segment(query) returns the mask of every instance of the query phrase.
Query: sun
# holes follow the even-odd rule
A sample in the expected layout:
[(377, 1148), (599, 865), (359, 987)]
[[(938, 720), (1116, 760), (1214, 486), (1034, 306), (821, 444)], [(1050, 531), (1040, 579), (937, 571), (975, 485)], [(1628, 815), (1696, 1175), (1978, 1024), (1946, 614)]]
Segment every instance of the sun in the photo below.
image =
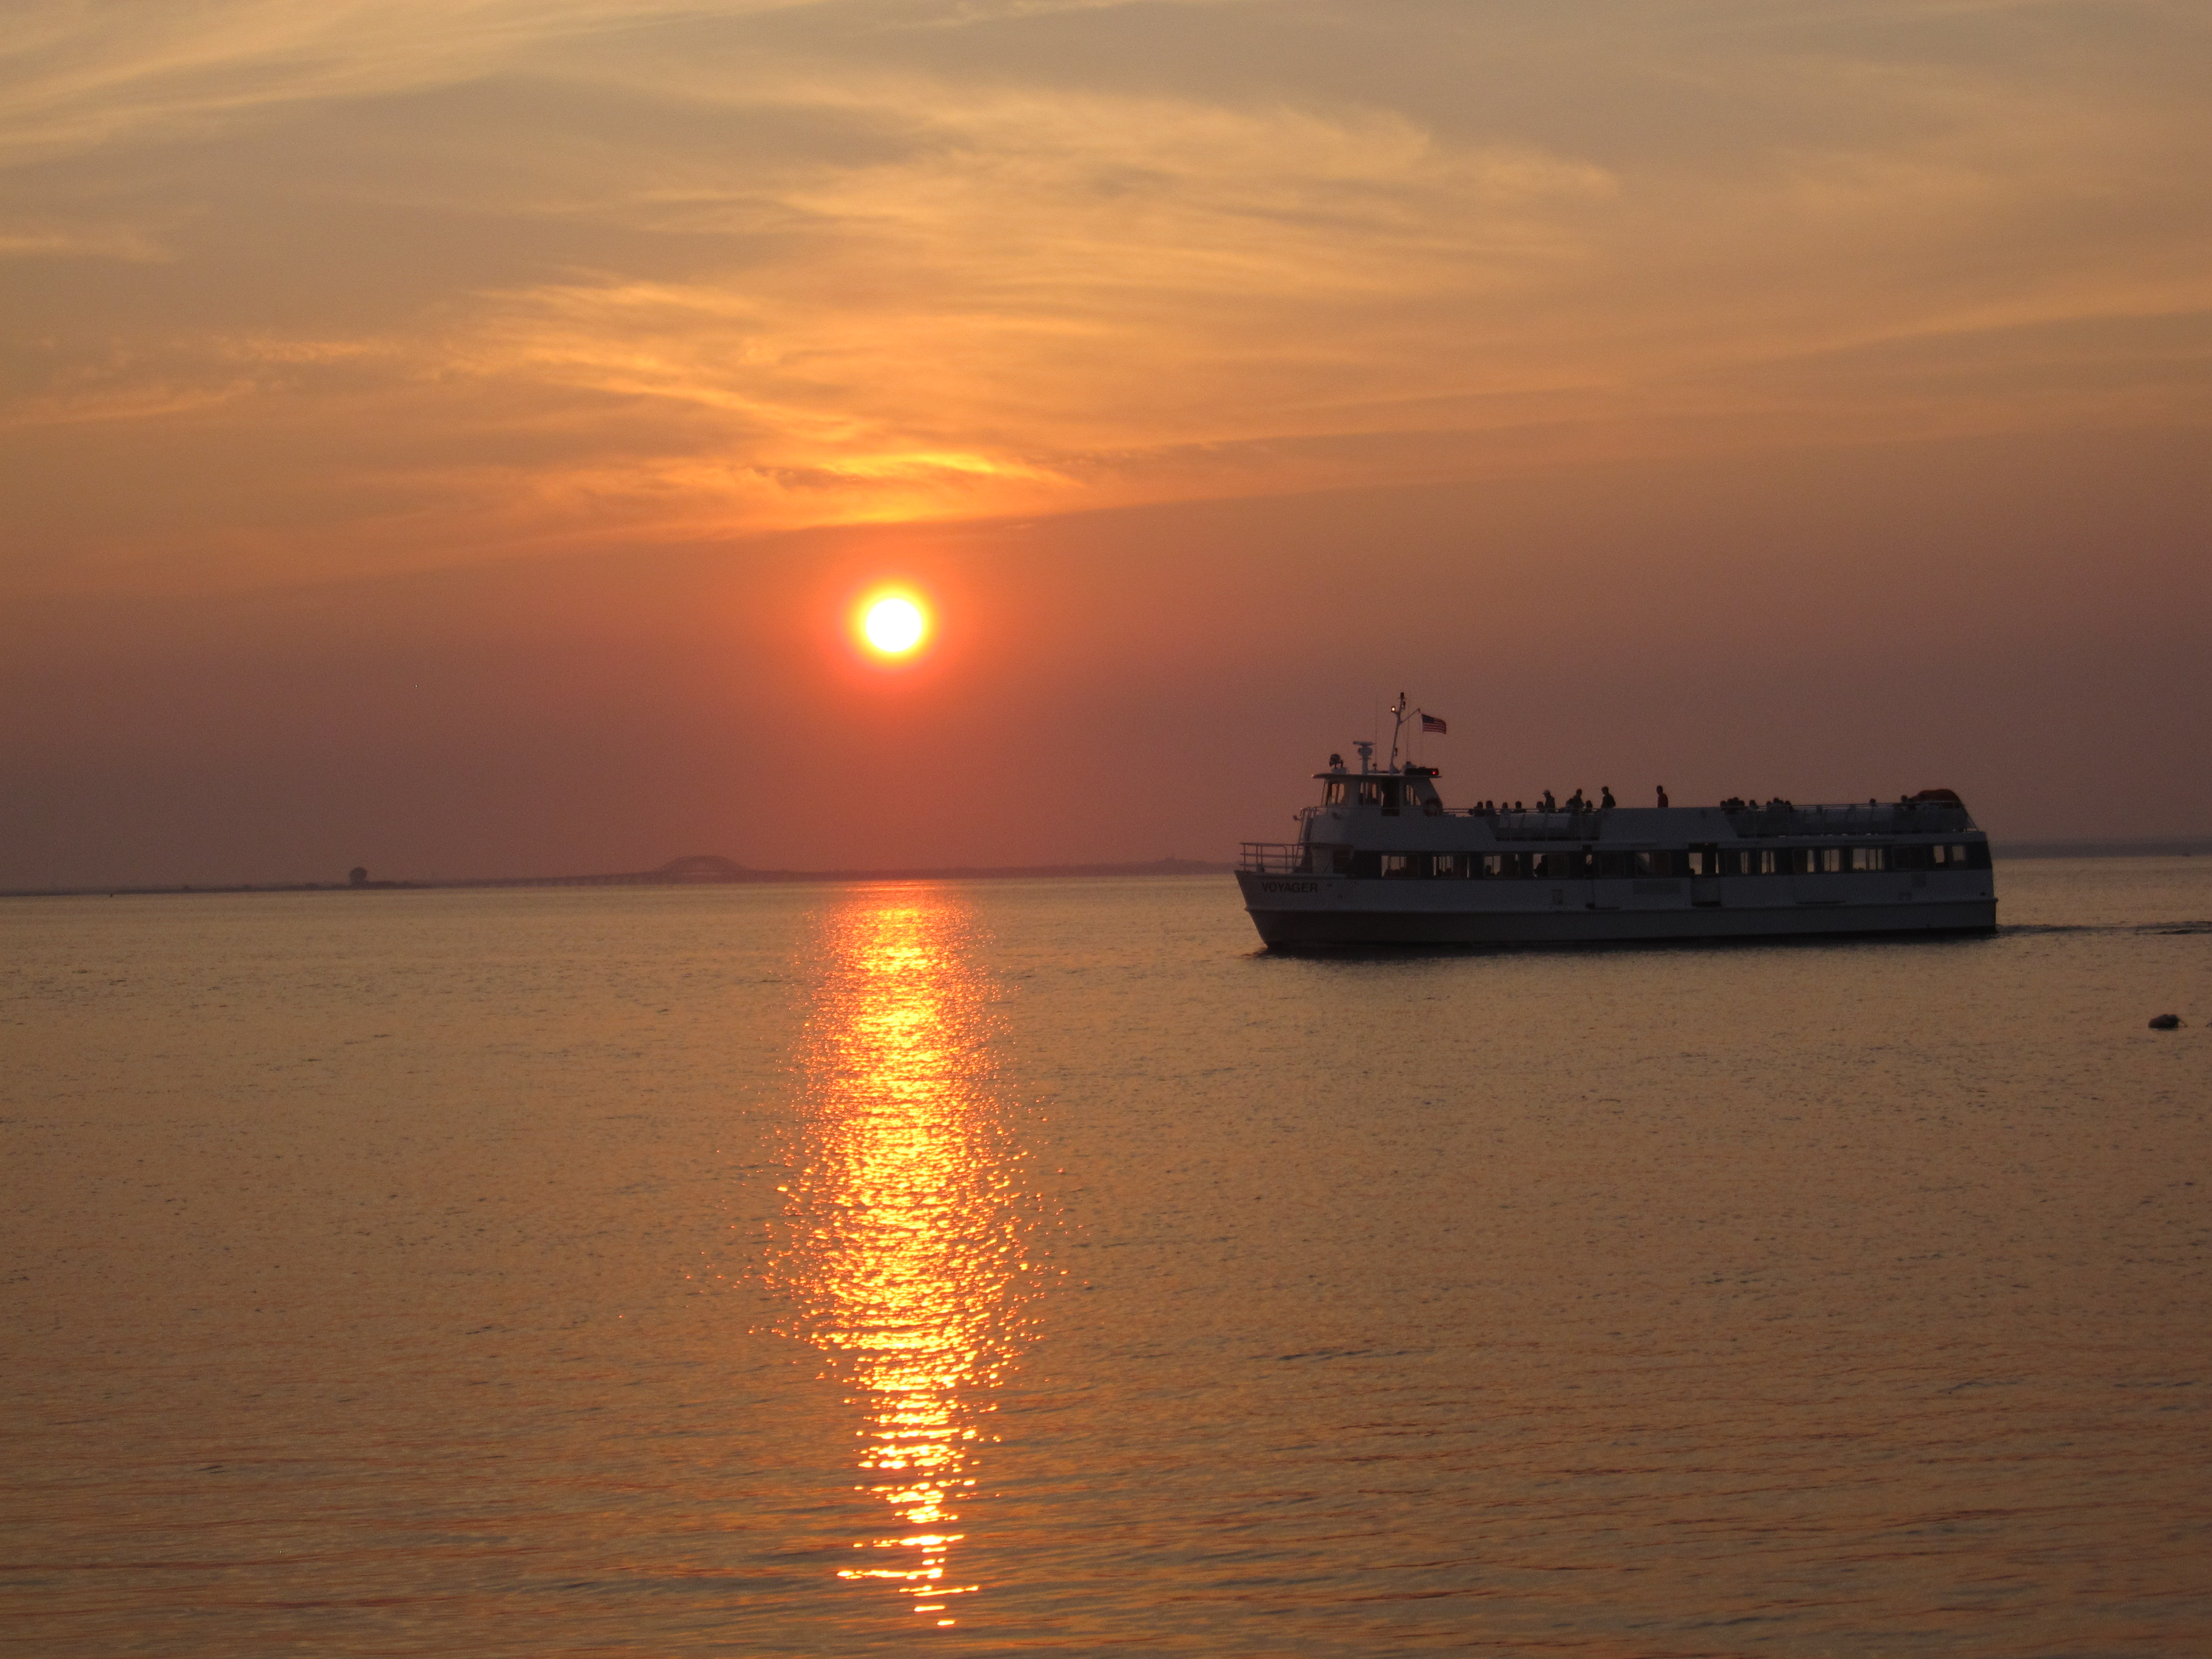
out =
[(910, 599), (900, 597), (885, 597), (867, 607), (861, 630), (873, 648), (888, 655), (901, 655), (911, 651), (923, 640), (928, 623), (921, 608)]

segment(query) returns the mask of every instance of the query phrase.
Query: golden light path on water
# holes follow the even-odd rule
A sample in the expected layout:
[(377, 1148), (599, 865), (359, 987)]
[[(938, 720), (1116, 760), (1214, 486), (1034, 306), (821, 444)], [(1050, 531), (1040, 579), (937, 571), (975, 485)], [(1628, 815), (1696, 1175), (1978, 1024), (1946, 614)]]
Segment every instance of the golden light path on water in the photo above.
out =
[(860, 1465), (868, 1490), (894, 1512), (896, 1530), (855, 1544), (867, 1557), (840, 1577), (884, 1583), (910, 1597), (914, 1613), (948, 1626), (981, 1584), (961, 1582), (953, 1564), (993, 1397), (1030, 1337), (1033, 1303), (1043, 1283), (1036, 1200), (1019, 1179), (1023, 1158), (993, 1060), (997, 987), (981, 968), (973, 916), (956, 889), (921, 884), (856, 890), (827, 917), (799, 1068), (805, 1081), (781, 1237), (769, 1273), (793, 1309), (788, 1333), (823, 1350), (865, 1419)]

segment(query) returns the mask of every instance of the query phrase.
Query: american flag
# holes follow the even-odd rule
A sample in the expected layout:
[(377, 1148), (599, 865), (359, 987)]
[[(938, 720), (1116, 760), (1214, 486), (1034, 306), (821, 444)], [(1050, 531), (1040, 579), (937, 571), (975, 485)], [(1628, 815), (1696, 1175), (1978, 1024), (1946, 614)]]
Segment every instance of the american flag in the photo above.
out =
[(1420, 717), (1420, 730), (1424, 733), (1446, 734), (1448, 728), (1445, 720), (1430, 714), (1424, 711)]

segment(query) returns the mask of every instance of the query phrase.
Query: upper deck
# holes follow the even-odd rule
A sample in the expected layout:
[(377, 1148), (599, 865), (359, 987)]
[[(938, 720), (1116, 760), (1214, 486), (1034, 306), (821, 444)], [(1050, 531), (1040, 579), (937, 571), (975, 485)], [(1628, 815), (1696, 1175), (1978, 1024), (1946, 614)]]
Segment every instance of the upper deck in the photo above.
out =
[(1924, 846), (1986, 842), (1958, 796), (1948, 791), (1927, 791), (1892, 802), (1800, 805), (1778, 799), (1761, 804), (1732, 800), (1709, 806), (1624, 807), (1617, 805), (1571, 810), (1538, 811), (1489, 803), (1456, 808), (1444, 805), (1431, 768), (1385, 772), (1328, 771), (1314, 775), (1323, 786), (1322, 801), (1301, 810), (1299, 841), (1279, 848), (1250, 843), (1247, 855), (1249, 867), (1312, 866), (1305, 849), (1325, 848), (1369, 854), (1486, 853), (1549, 845), (1598, 853), (1751, 847)]
[(1765, 803), (1730, 800), (1711, 806), (1624, 807), (1617, 805), (1551, 811), (1482, 804), (1457, 809), (1445, 805), (1434, 781), (1441, 775), (1432, 768), (1358, 774), (1337, 769), (1313, 775), (1323, 786), (1322, 801), (1301, 810), (1302, 841), (1337, 841), (1356, 838), (1322, 831), (1364, 826), (1376, 832), (1441, 820), (1467, 830), (1479, 830), (1495, 842), (1555, 842), (1630, 846), (1679, 846), (1714, 839), (1773, 841), (1845, 837), (1931, 837), (1980, 833), (1958, 796), (1948, 790), (1932, 790), (1894, 801), (1800, 805), (1778, 799)]
[[(1963, 806), (1870, 802), (1843, 804), (1727, 806), (1612, 807), (1576, 812), (1523, 811), (1415, 807), (1419, 816), (1479, 822), (1500, 842), (1558, 842), (1660, 846), (1714, 839), (1775, 841), (1849, 837), (1930, 837), (1979, 832)], [(1309, 826), (1327, 816), (1327, 808), (1310, 807), (1301, 815)], [(1391, 815), (1378, 807), (1372, 814), (1378, 825)]]

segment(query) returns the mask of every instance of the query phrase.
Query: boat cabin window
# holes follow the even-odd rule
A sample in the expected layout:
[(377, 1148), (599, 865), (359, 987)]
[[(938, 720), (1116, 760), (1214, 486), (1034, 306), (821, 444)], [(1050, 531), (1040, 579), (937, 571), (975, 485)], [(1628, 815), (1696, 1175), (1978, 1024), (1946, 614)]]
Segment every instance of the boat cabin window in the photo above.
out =
[(1400, 805), (1401, 785), (1397, 780), (1376, 778), (1360, 781), (1358, 786), (1358, 805), (1379, 807), (1386, 813), (1397, 813)]
[(1347, 782), (1344, 780), (1329, 780), (1325, 783), (1322, 804), (1326, 806), (1340, 806), (1345, 804), (1347, 792)]
[(1778, 854), (1773, 848), (1762, 849), (1731, 850), (1722, 854), (1722, 867), (1727, 874), (1745, 876), (1770, 875), (1786, 872), (1788, 866), (1788, 854)]
[(1414, 863), (1415, 854), (1386, 854), (1381, 856), (1380, 875), (1386, 878), (1410, 878), (1415, 874)]
[(1887, 868), (1887, 848), (1881, 846), (1863, 846), (1850, 848), (1850, 866), (1852, 870), (1863, 872), (1879, 872)]

